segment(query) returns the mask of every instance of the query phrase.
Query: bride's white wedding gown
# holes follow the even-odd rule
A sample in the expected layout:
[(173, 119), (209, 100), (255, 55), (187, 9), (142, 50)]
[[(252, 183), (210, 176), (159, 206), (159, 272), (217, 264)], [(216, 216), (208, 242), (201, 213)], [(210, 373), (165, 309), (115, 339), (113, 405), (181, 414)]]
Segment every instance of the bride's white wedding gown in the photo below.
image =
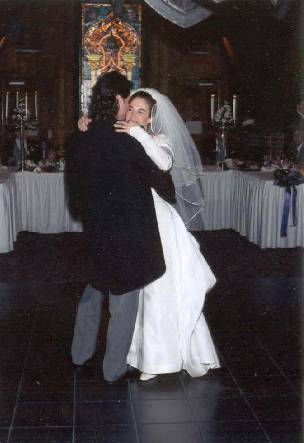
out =
[[(148, 285), (140, 292), (138, 313), (132, 342), (127, 359), (128, 364), (146, 373), (156, 374), (177, 372), (184, 369), (193, 377), (203, 376), (210, 369), (219, 367), (219, 360), (206, 322), (202, 312), (206, 293), (214, 286), (216, 279), (200, 251), (199, 245), (195, 239), (186, 229), (182, 220), (174, 208), (160, 197), (153, 189), (152, 191), (166, 266), (166, 272), (162, 277)], [(160, 169), (167, 170), (172, 166), (172, 151), (165, 136), (152, 137), (139, 127), (130, 129), (130, 134), (142, 144), (146, 152)]]

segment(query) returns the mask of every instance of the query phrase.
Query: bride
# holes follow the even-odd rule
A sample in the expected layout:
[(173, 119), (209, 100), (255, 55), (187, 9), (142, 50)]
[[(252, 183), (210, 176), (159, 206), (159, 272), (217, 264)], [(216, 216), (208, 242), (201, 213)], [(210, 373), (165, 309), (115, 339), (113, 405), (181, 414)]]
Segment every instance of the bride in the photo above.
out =
[[(182, 219), (174, 207), (166, 202), (152, 189), (157, 218), (167, 270), (164, 275), (141, 290), (139, 301), (139, 307), (133, 339), (127, 359), (128, 364), (142, 371), (140, 379), (146, 381), (155, 378), (158, 374), (178, 372), (184, 368), (192, 378), (206, 374), (208, 370), (219, 367), (219, 360), (202, 310), (204, 306), (205, 295), (214, 285), (216, 280), (200, 251), (199, 245), (193, 236), (188, 232)], [(152, 89), (136, 91), (130, 98), (126, 121), (118, 121), (115, 125), (116, 131), (128, 133), (140, 142), (148, 155), (161, 170), (170, 170), (179, 198), (179, 213), (184, 214), (182, 205), (183, 201), (199, 206), (201, 195), (196, 190), (185, 197), (183, 190), (187, 191), (187, 184), (181, 172), (182, 167), (185, 171), (193, 171), (193, 156), (198, 156), (196, 149), (183, 143), (187, 138), (192, 140), (174, 106), (167, 97)], [(176, 139), (177, 130), (182, 133), (181, 142), (171, 143), (171, 138)]]

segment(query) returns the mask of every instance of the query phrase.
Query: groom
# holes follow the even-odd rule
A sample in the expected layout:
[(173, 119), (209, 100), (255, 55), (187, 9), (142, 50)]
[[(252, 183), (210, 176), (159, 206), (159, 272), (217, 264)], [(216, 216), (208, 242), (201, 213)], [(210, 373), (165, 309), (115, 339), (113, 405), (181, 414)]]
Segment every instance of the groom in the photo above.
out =
[(124, 119), (127, 109), (131, 83), (120, 73), (113, 71), (100, 78), (93, 89), (91, 110), (92, 122), (86, 132), (78, 132), (72, 138), (67, 148), (66, 161), (66, 180), (71, 210), (81, 216), (87, 243), (87, 260), (90, 267), (88, 282), (78, 306), (72, 346), (72, 360), (77, 365), (83, 365), (95, 352), (104, 299), (109, 296), (110, 319), (107, 333), (106, 350), (103, 362), (103, 372), (105, 380), (113, 382), (127, 376), (128, 370), (126, 359), (133, 336), (138, 306), (138, 297), (140, 289), (158, 278), (165, 272), (165, 265), (151, 190), (165, 176), (145, 153), (140, 144), (128, 134), (115, 132), (113, 125), (114, 121)]

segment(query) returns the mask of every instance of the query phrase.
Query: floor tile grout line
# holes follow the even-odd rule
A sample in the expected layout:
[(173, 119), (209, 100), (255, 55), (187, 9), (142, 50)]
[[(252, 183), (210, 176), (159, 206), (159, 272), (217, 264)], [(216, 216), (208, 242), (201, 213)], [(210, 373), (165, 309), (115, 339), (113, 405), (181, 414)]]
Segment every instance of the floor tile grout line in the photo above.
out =
[[(237, 379), (236, 385), (241, 394), (245, 401), (246, 396), (247, 397), (249, 397), (244, 394), (244, 390), (241, 390), (239, 387), (239, 381), (240, 381), (236, 375)], [(252, 332), (250, 331), (251, 327), (249, 326), (248, 325), (247, 329), (250, 333), (251, 338), (253, 334), (253, 338), (256, 342), (258, 340), (256, 336), (254, 335), (258, 334), (256, 332)], [(241, 319), (241, 322), (242, 326), (246, 328), (247, 325), (244, 325), (243, 318), (239, 316), (239, 319)], [(182, 381), (183, 387), (186, 386), (186, 381), (184, 378)], [(260, 347), (267, 349), (263, 344), (261, 345), (258, 343)], [(133, 391), (132, 399), (136, 399)], [(18, 426), (19, 427), (14, 426), (13, 428), (13, 432), (16, 428), (21, 428)], [(26, 371), (25, 374), (25, 380), (22, 382), (25, 383), (26, 379)], [(37, 329), (36, 330), (37, 325), (36, 327), (35, 325), (34, 332), (35, 333)], [(262, 420), (262, 423), (264, 423), (264, 421), (270, 421), (268, 420)], [(22, 403), (19, 399), (18, 405), (19, 404)], [(24, 359), (25, 360), (27, 356), (27, 352)], [(74, 389), (73, 396), (74, 398), (75, 391)], [(231, 368), (231, 372), (233, 372), (233, 368)], [(281, 377), (281, 373), (277, 375)], [(20, 379), (21, 373), (20, 375), (19, 373), (19, 381)], [(248, 400), (250, 403), (250, 398)], [(284, 379), (286, 378), (283, 375)], [(130, 397), (131, 397), (131, 393), (129, 392), (130, 393)], [(21, 370), (22, 372), (22, 368), (21, 366)], [(253, 421), (254, 419), (256, 423), (256, 421), (254, 418)], [(31, 332), (29, 331), (28, 331), (29, 333)], [(287, 383), (290, 384), (290, 383), (291, 382)], [(29, 336), (28, 339), (29, 341)], [(227, 357), (228, 359), (228, 354)], [(269, 358), (271, 357), (266, 357)], [(293, 385), (292, 387), (294, 388)], [(29, 335), (28, 333), (27, 335)], [(280, 370), (279, 372), (281, 372)], [(163, 400), (162, 398), (161, 400)], [(75, 403), (74, 401), (73, 403)], [(71, 428), (70, 426), (69, 428)], [(33, 346), (33, 343), (32, 344)], [(268, 353), (267, 354), (268, 356)], [(228, 362), (229, 364), (229, 361)], [(22, 392), (21, 393), (22, 395)], [(73, 405), (74, 407), (74, 404)]]
[(140, 440), (138, 427), (136, 419), (135, 410), (132, 397), (131, 388), (131, 384), (130, 380), (126, 381), (128, 382), (129, 400), (130, 402), (131, 412), (133, 420), (135, 432), (136, 438), (136, 443), (140, 443)]
[(201, 430), (200, 426), (198, 426), (196, 418), (194, 415), (191, 405), (189, 397), (187, 396), (185, 387), (183, 379), (181, 375), (181, 373), (178, 374), (178, 375), (184, 394), (184, 399), (186, 400), (189, 410), (190, 408), (191, 415), (194, 420), (193, 423), (195, 423), (196, 426), (198, 430), (200, 436), (203, 440), (203, 442), (202, 443), (206, 442), (206, 441), (205, 437), (201, 431)]
[(268, 355), (267, 357), (278, 370), (280, 374), (286, 381), (293, 390), (296, 396), (302, 401), (302, 397), (301, 396), (291, 382), (286, 374), (283, 372), (278, 364), (272, 356), (268, 349), (260, 340), (257, 336), (255, 332), (244, 322), (243, 322), (241, 317), (240, 317), (238, 313), (239, 320), (240, 319), (249, 333), (253, 335), (254, 339), (263, 350), (267, 350)]
[[(234, 382), (238, 388), (244, 401), (247, 405), (250, 410), (256, 421), (259, 425), (265, 437), (268, 441), (269, 443), (273, 443), (262, 423), (254, 411), (247, 399), (245, 395), (244, 396), (244, 392), (242, 389), (239, 385), (237, 380), (230, 369), (228, 365), (226, 365), (226, 367), (232, 378)], [(225, 364), (225, 360), (221, 354), (221, 358)]]
[(184, 397), (188, 397), (187, 396), (184, 383), (180, 372), (178, 375), (179, 380), (183, 390), (184, 396)]
[(20, 401), (17, 403), (24, 405), (33, 405), (33, 404), (37, 405), (41, 404), (40, 405), (44, 404), (48, 405), (63, 404), (73, 404), (73, 400), (67, 401), (62, 401), (58, 400), (60, 401)]
[[(302, 397), (301, 396), (297, 391), (293, 384), (291, 382), (286, 374), (281, 369), (277, 362), (274, 359), (271, 355), (270, 353), (268, 357), (270, 360), (278, 370), (280, 373), (280, 374), (286, 381), (293, 390), (296, 396), (302, 401)], [(258, 340), (256, 337), (254, 338), (257, 340)]]
[[(77, 378), (77, 374), (76, 369), (74, 369), (73, 374), (73, 403), (72, 422), (72, 443), (75, 443), (75, 433), (76, 415), (76, 396)], [(77, 308), (78, 307), (74, 306), (75, 311), (77, 312)]]
[[(14, 428), (14, 424), (17, 410), (17, 407), (18, 403), (27, 403), (27, 402), (19, 402), (20, 397), (22, 389), (25, 371), (29, 358), (29, 350), (31, 346), (36, 324), (37, 313), (39, 304), (38, 301), (35, 306), (35, 309), (33, 315), (33, 323), (30, 334), (29, 339), (26, 350), (26, 357), (25, 357), (21, 375), (18, 387), (16, 396), (16, 400), (9, 429), (7, 438), (6, 443), (10, 443), (11, 435)], [(71, 403), (69, 402), (62, 402), (65, 403)], [(28, 403), (32, 403), (33, 402), (29, 402)], [(39, 402), (42, 403), (44, 402)]]
[(76, 389), (77, 383), (76, 370), (74, 370), (73, 377), (73, 408), (72, 427), (72, 443), (75, 443), (75, 433), (76, 415)]
[(40, 425), (42, 426), (15, 426), (14, 429), (18, 429), (19, 430), (24, 429), (41, 430), (58, 429), (68, 429), (72, 430), (72, 426), (62, 425), (54, 425), (46, 426)]
[[(24, 362), (20, 379), (16, 396), (16, 400), (9, 429), (7, 439), (7, 443), (10, 443), (10, 440), (12, 432), (14, 425), (17, 409), (18, 402), (20, 397), (22, 388), (25, 371), (29, 358), (29, 351), (31, 344), (35, 327), (35, 322), (34, 320), (30, 335), (29, 340), (27, 347), (26, 356)], [(35, 311), (34, 315), (35, 315), (37, 310), (37, 305)]]

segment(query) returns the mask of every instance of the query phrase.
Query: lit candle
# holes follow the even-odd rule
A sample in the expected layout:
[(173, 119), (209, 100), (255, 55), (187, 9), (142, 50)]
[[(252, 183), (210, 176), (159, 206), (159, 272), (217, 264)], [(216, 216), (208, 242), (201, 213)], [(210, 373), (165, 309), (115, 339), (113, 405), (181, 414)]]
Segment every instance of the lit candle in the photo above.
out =
[(25, 118), (27, 121), (28, 117), (28, 94), (26, 91), (25, 96)]
[(217, 105), (217, 109), (221, 108), (220, 107), (221, 101), (221, 82), (222, 81), (218, 80), (218, 94)]
[(1, 98), (1, 126), (5, 125), (4, 124), (4, 96), (2, 93)]
[(211, 119), (213, 122), (214, 118), (215, 102), (215, 94), (211, 94)]
[(9, 94), (10, 94), (7, 90), (6, 95), (5, 111), (5, 116), (6, 122), (8, 121), (8, 117), (9, 101)]
[(37, 124), (38, 121), (38, 93), (36, 90), (34, 96), (35, 112), (35, 118)]
[(19, 102), (19, 91), (17, 91), (16, 94), (16, 108), (18, 108)]
[(233, 95), (233, 122), (236, 123), (237, 113), (237, 96), (235, 95)]

